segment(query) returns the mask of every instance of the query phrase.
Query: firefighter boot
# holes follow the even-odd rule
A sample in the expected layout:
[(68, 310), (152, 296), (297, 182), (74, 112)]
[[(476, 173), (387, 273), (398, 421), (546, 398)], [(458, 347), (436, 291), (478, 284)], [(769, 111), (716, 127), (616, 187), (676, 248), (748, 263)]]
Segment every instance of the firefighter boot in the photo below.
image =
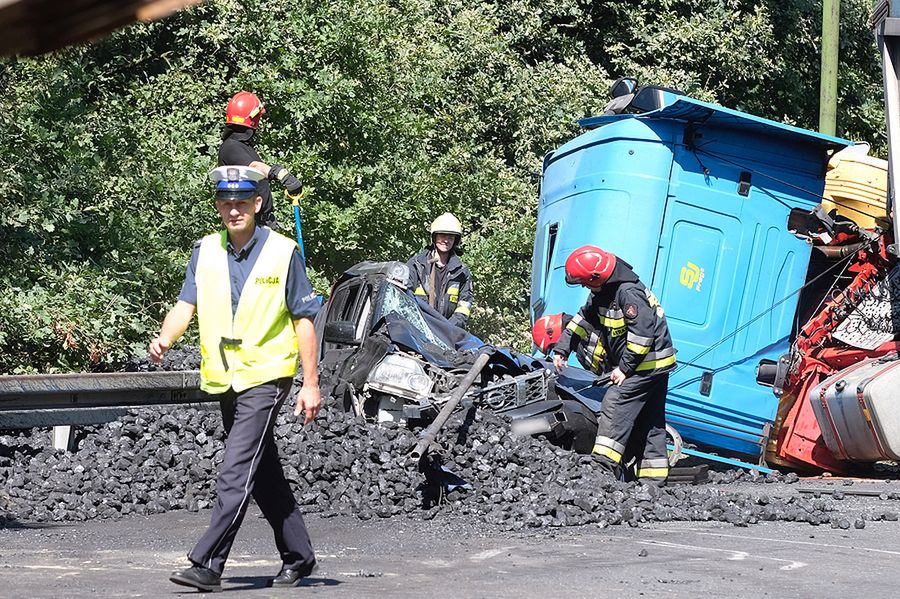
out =
[(611, 476), (619, 481), (624, 481), (625, 477), (624, 470), (621, 465), (604, 455), (596, 453), (591, 453), (592, 460), (599, 468), (603, 472)]

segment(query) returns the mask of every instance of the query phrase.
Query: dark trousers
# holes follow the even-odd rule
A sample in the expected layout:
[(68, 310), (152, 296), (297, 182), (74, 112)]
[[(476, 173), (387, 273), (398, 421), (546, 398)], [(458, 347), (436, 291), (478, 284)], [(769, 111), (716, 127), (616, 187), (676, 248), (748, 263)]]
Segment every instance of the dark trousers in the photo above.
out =
[(314, 554), (305, 524), (290, 487), (284, 476), (273, 434), (276, 417), (291, 388), (291, 379), (284, 378), (237, 393), (232, 390), (220, 395), (220, 407), (227, 436), (224, 457), (217, 480), (217, 502), (213, 510), (209, 528), (188, 556), (192, 562), (221, 573), (252, 496), (274, 531), (275, 543), (285, 567), (299, 568), (314, 562)]
[(668, 474), (668, 464), (665, 434), (665, 404), (668, 380), (668, 373), (651, 375), (634, 374), (625, 379), (621, 385), (612, 386), (604, 396), (598, 422), (598, 430), (594, 451), (607, 459), (616, 473), (621, 472), (624, 464), (632, 458), (636, 460), (636, 477), (650, 479), (665, 479)]

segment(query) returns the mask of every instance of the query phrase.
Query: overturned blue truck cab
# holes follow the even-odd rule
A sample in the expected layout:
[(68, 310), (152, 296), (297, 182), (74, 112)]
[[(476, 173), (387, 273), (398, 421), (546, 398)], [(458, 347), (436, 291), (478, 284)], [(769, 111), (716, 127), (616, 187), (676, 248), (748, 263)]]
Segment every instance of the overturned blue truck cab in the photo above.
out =
[(530, 292), (532, 322), (544, 314), (578, 311), (588, 291), (565, 284), (564, 264), (571, 251), (588, 243), (616, 253), (629, 263), (661, 300), (677, 350), (678, 366), (671, 376), (667, 402), (667, 420), (686, 441), (736, 454), (753, 463), (762, 458), (779, 403), (772, 390), (757, 384), (756, 369), (762, 360), (776, 361), (787, 352), (797, 316), (798, 290), (806, 283), (811, 247), (787, 228), (792, 209), (811, 211), (821, 200), (829, 156), (850, 142), (692, 99), (662, 88), (633, 88), (608, 114), (579, 121), (585, 132), (544, 157)]

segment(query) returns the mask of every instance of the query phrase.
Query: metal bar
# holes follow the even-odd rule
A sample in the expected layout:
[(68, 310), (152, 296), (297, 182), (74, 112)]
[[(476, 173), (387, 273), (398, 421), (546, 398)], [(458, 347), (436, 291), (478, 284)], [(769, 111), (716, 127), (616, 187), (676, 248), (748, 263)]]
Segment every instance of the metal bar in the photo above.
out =
[(65, 425), (81, 425), (98, 424), (110, 422), (128, 413), (128, 408), (123, 407), (119, 408), (87, 408), (50, 410), (34, 409), (7, 411), (0, 411), (0, 429), (15, 429), (42, 428)]
[[(892, 0), (878, 4), (874, 12), (872, 24), (882, 59), (886, 131), (888, 142), (888, 188), (887, 207), (892, 219), (894, 236), (900, 231), (900, 215), (897, 204), (897, 189), (896, 178), (900, 173), (900, 118), (900, 18), (900, 2)], [(895, 255), (900, 255), (900, 245), (895, 238), (893, 243), (888, 247), (889, 251)]]
[(118, 373), (79, 373), (69, 374), (0, 376), (0, 399), (9, 395), (42, 395), (50, 393), (77, 393), (95, 391), (120, 391), (144, 389), (192, 389), (199, 388), (199, 370), (189, 371), (134, 372)]
[(741, 461), (736, 459), (727, 458), (720, 456), (692, 449), (683, 448), (682, 453), (706, 459), (717, 462), (735, 466), (749, 470), (756, 470), (761, 473), (766, 474), (774, 472), (774, 470), (766, 467)]
[(488, 361), (491, 356), (487, 353), (481, 353), (472, 366), (434, 420), (421, 435), (420, 439), (411, 453), (411, 457), (418, 460), (425, 454), (438, 433)]
[(57, 409), (136, 406), (151, 405), (194, 403), (213, 401), (200, 390), (161, 390), (156, 391), (140, 390), (126, 390), (115, 392), (72, 393), (50, 394), (43, 396), (21, 396), (0, 398), (0, 412), (27, 409)]
[[(768, 440), (758, 434), (743, 433), (746, 435), (759, 438), (759, 440), (750, 439), (734, 434), (727, 433), (722, 431), (717, 428), (706, 427), (693, 424), (693, 421), (677, 421), (671, 420), (672, 426), (685, 427), (700, 431), (713, 433), (720, 436), (737, 440), (756, 445), (763, 449)], [(723, 427), (727, 429), (729, 427)], [(697, 420), (701, 422), (702, 420)]]
[(845, 487), (839, 488), (798, 488), (797, 491), (803, 494), (832, 494), (839, 492), (845, 495), (864, 496), (868, 496), (879, 497), (883, 494), (890, 496), (892, 495), (896, 495), (896, 493), (888, 490), (860, 489), (849, 489)]

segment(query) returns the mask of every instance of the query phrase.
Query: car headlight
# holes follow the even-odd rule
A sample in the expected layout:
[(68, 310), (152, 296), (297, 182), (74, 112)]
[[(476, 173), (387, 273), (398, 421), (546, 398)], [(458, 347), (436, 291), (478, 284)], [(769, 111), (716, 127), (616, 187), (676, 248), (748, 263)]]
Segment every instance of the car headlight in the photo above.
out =
[(414, 399), (422, 399), (427, 398), (433, 386), (433, 382), (420, 363), (413, 359), (402, 355), (392, 354), (387, 356), (376, 366), (370, 372), (367, 378), (367, 386), (371, 389)]

